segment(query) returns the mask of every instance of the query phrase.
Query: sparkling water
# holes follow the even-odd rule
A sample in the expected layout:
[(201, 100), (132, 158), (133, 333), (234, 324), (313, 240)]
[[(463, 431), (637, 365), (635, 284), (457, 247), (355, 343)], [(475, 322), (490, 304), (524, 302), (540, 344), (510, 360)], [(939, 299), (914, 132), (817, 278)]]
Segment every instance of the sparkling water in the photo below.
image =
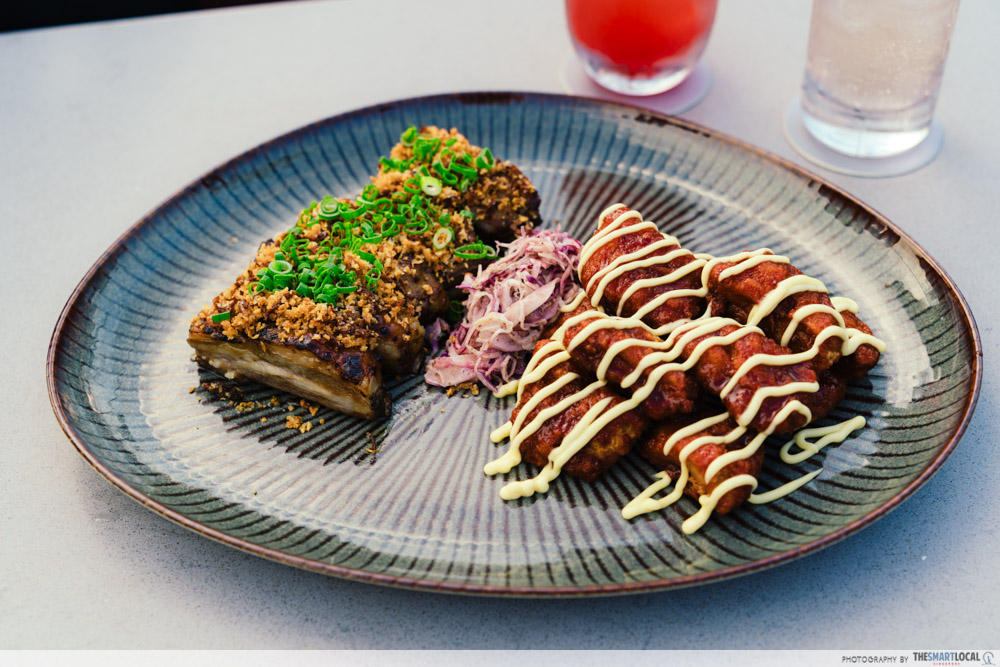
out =
[(928, 134), (960, 0), (814, 0), (805, 78), (803, 85), (803, 122), (811, 134), (834, 150), (856, 157), (882, 157), (901, 153), (919, 144)]

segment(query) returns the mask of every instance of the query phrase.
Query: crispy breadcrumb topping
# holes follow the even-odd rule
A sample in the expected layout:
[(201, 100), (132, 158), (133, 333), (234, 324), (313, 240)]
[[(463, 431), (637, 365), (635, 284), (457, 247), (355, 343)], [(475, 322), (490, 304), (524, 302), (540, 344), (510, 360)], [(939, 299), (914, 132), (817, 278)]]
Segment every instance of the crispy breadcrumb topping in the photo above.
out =
[[(232, 340), (260, 340), (262, 336), (276, 336), (280, 342), (320, 343), (363, 351), (376, 348), (380, 337), (392, 326), (405, 342), (424, 333), (419, 321), (423, 304), (414, 293), (433, 294), (432, 279), (445, 286), (452, 286), (480, 262), (456, 254), (456, 248), (479, 243), (468, 201), (477, 187), (489, 191), (490, 197), (500, 197), (504, 206), (525, 205), (527, 198), (516, 194), (517, 188), (503, 179), (486, 177), (495, 167), (488, 150), (470, 144), (457, 130), (425, 125), (415, 141), (397, 143), (357, 201), (329, 197), (305, 207), (294, 226), (261, 245), (247, 269), (192, 320), (192, 330)], [(438, 188), (414, 192), (414, 183), (437, 181), (431, 174), (443, 174), (452, 163), (466, 175), (471, 168), (475, 173), (452, 184), (437, 182)], [(335, 266), (339, 282), (322, 294), (319, 285), (309, 283), (308, 268)], [(270, 276), (281, 263), (291, 265), (284, 286)], [(434, 234), (443, 227), (450, 229), (450, 234)], [(388, 215), (400, 211), (414, 218)]]

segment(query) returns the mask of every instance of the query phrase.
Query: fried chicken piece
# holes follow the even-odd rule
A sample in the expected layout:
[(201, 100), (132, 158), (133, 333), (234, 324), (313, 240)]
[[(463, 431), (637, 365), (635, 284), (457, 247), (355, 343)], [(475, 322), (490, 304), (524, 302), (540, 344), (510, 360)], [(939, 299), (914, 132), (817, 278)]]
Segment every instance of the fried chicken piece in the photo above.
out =
[[(786, 262), (765, 261), (722, 279), (721, 275), (724, 271), (737, 265), (737, 261), (714, 263), (708, 277), (708, 287), (713, 295), (713, 307), (726, 316), (743, 323), (748, 323), (751, 309), (757, 306), (784, 281), (802, 275), (800, 270)], [(776, 305), (772, 311), (757, 324), (771, 339), (780, 343), (798, 310), (807, 306), (820, 305), (833, 309), (832, 301), (824, 291), (803, 291), (788, 295)], [(807, 314), (796, 326), (786, 346), (794, 352), (802, 352), (812, 349), (819, 335), (830, 326), (840, 326), (837, 320), (829, 311)], [(817, 372), (827, 370), (840, 360), (844, 340), (842, 336), (832, 336), (822, 341), (812, 363)], [(878, 351), (870, 345), (863, 345), (860, 359), (848, 364), (860, 377), (878, 362)], [(849, 314), (851, 323), (844, 317), (847, 328), (855, 328), (870, 334), (870, 329), (853, 314)], [(774, 255), (769, 250), (762, 255)]]
[[(863, 343), (850, 355), (843, 356), (834, 369), (847, 380), (854, 381), (863, 378), (878, 362), (880, 358), (880, 351), (871, 344)], [(869, 326), (853, 313), (843, 309), (840, 313), (844, 319), (846, 328), (857, 330), (864, 334), (872, 335), (872, 331)]]
[[(568, 474), (588, 482), (594, 481), (621, 457), (629, 451), (649, 422), (637, 408), (626, 412), (608, 423), (569, 460), (562, 469)], [(606, 412), (626, 400), (607, 387), (599, 387), (588, 395), (573, 402), (542, 423), (536, 431), (523, 440), (520, 446), (522, 459), (541, 468), (548, 465), (550, 453), (560, 445), (565, 437), (595, 405), (607, 399)], [(591, 380), (580, 376), (570, 361), (564, 361), (551, 368), (539, 381), (526, 384), (511, 417), (511, 423), (517, 423), (520, 413), (535, 394), (564, 376), (572, 374), (576, 377), (540, 402), (523, 420), (524, 429), (544, 410), (559, 403), (568, 397), (587, 388)], [(536, 343), (535, 355), (552, 340), (541, 340)]]
[[(599, 303), (609, 313), (630, 318), (656, 299), (676, 290), (688, 290), (699, 291), (702, 286), (698, 269), (703, 262), (687, 251), (683, 251), (675, 239), (660, 232), (652, 223), (644, 222), (640, 215), (627, 215), (632, 212), (627, 206), (619, 205), (605, 211), (594, 236), (584, 248), (579, 269), (580, 280), (592, 302), (600, 291)], [(654, 308), (641, 314), (640, 319), (654, 329), (678, 320), (694, 318), (705, 309), (705, 297), (693, 295), (682, 295), (668, 298)], [(639, 281), (661, 280), (678, 273), (672, 280), (659, 284), (643, 284), (639, 289), (629, 290)], [(663, 263), (649, 263), (657, 258), (677, 253), (674, 257)], [(633, 231), (611, 238), (617, 231), (635, 227)], [(625, 268), (621, 274), (606, 280), (618, 268)], [(661, 244), (656, 249), (644, 251), (654, 244)], [(682, 269), (697, 262), (687, 273)], [(626, 256), (636, 253), (634, 258), (623, 260)], [(605, 242), (600, 240), (606, 235), (610, 238)]]
[[(762, 432), (785, 433), (804, 427), (809, 420), (800, 412), (792, 412), (779, 423), (771, 425), (781, 411), (791, 402), (796, 400), (806, 405), (811, 391), (799, 391), (785, 395), (767, 395), (774, 389), (793, 382), (816, 383), (817, 377), (809, 362), (784, 365), (757, 364), (739, 378), (734, 387), (722, 398), (722, 391), (745, 362), (755, 355), (788, 355), (789, 351), (756, 331), (752, 331), (728, 344), (707, 346), (697, 359), (692, 369), (701, 386), (720, 398), (731, 416), (738, 422), (754, 401), (754, 396), (760, 391), (767, 392), (756, 413), (745, 425)], [(743, 326), (734, 321), (720, 328), (692, 339), (684, 344), (682, 357), (689, 360), (701, 342), (714, 337), (724, 337), (740, 330)]]
[[(688, 472), (688, 480), (683, 492), (696, 499), (703, 495), (709, 495), (723, 482), (738, 475), (747, 474), (757, 478), (763, 465), (764, 451), (762, 446), (750, 456), (727, 464), (715, 474), (709, 482), (704, 481), (709, 467), (717, 458), (728, 452), (745, 448), (757, 434), (750, 429), (729, 443), (705, 443), (687, 456), (685, 462)], [(655, 466), (663, 469), (676, 481), (680, 475), (681, 466), (680, 457), (682, 451), (695, 440), (707, 436), (725, 436), (740, 427), (732, 418), (714, 424), (693, 434), (681, 438), (674, 442), (668, 451), (664, 451), (671, 437), (679, 430), (705, 418), (706, 414), (684, 416), (678, 420), (659, 423), (641, 439), (638, 448), (640, 455)], [(714, 511), (719, 514), (725, 514), (733, 510), (748, 498), (753, 490), (750, 486), (744, 485), (729, 491), (720, 498)]]
[(811, 422), (817, 421), (828, 415), (845, 397), (848, 384), (848, 379), (841, 370), (841, 362), (837, 363), (833, 368), (817, 373), (817, 380), (820, 388), (814, 393), (806, 394), (802, 401), (809, 408), (811, 415)]
[[(627, 387), (622, 386), (623, 382), (639, 365), (643, 358), (658, 350), (640, 343), (662, 344), (662, 340), (645, 328), (634, 327), (618, 328), (614, 326), (597, 329), (584, 338), (579, 337), (587, 327), (598, 320), (621, 321), (595, 310), (584, 304), (568, 315), (564, 320), (586, 314), (590, 315), (565, 328), (561, 338), (575, 365), (589, 373), (615, 385), (628, 395), (643, 391), (652, 376), (658, 376), (640, 405), (644, 414), (655, 420), (664, 419), (692, 412), (698, 392), (697, 383), (681, 370), (671, 370), (664, 373), (658, 369), (666, 362), (660, 362), (643, 369), (639, 378)], [(611, 346), (626, 340), (634, 340), (637, 344), (626, 347), (613, 356), (603, 376), (597, 373)]]

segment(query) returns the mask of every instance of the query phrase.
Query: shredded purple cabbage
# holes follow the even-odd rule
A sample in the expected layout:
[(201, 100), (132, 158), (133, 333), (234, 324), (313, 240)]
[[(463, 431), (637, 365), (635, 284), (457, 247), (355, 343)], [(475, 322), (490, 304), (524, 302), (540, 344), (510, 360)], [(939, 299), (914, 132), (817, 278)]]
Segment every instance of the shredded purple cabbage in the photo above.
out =
[[(523, 373), (529, 355), (546, 325), (558, 312), (560, 307), (574, 298), (580, 288), (575, 279), (581, 244), (560, 229), (536, 230), (517, 238), (509, 244), (498, 244), (507, 248), (506, 255), (484, 268), (480, 267), (477, 277), (468, 273), (458, 287), (468, 292), (465, 318), (449, 335), (443, 356), (429, 360), (425, 372), (425, 382), (439, 386), (452, 386), (468, 381), (478, 381), (493, 391)], [(443, 323), (439, 320), (430, 327), (440, 334)]]

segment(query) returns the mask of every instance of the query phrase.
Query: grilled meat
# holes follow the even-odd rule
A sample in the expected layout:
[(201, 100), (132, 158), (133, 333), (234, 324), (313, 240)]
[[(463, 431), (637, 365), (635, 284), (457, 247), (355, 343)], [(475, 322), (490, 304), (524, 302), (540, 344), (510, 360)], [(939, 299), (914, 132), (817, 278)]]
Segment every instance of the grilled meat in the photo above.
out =
[(378, 356), (373, 351), (338, 350), (314, 340), (281, 340), (274, 329), (266, 331), (256, 340), (230, 340), (216, 330), (204, 327), (189, 333), (188, 342), (194, 348), (197, 362), (203, 367), (238, 382), (255, 381), (290, 392), (346, 414), (369, 419), (385, 416), (390, 412), (391, 402), (384, 388)]
[[(262, 244), (248, 269), (193, 319), (188, 338), (201, 365), (239, 380), (252, 379), (298, 394), (343, 412), (369, 418), (387, 415), (391, 404), (381, 384), (382, 371), (398, 374), (417, 372), (422, 362), (425, 323), (447, 311), (452, 288), (487, 256), (486, 247), (477, 237), (477, 224), (492, 235), (511, 237), (516, 227), (529, 227), (538, 220), (538, 195), (513, 164), (494, 161), (485, 149), (472, 146), (457, 132), (428, 127), (422, 132), (408, 130), (389, 158), (380, 163), (379, 172), (356, 200), (328, 198), (305, 207), (293, 228)], [(472, 252), (455, 253), (463, 245)]]

